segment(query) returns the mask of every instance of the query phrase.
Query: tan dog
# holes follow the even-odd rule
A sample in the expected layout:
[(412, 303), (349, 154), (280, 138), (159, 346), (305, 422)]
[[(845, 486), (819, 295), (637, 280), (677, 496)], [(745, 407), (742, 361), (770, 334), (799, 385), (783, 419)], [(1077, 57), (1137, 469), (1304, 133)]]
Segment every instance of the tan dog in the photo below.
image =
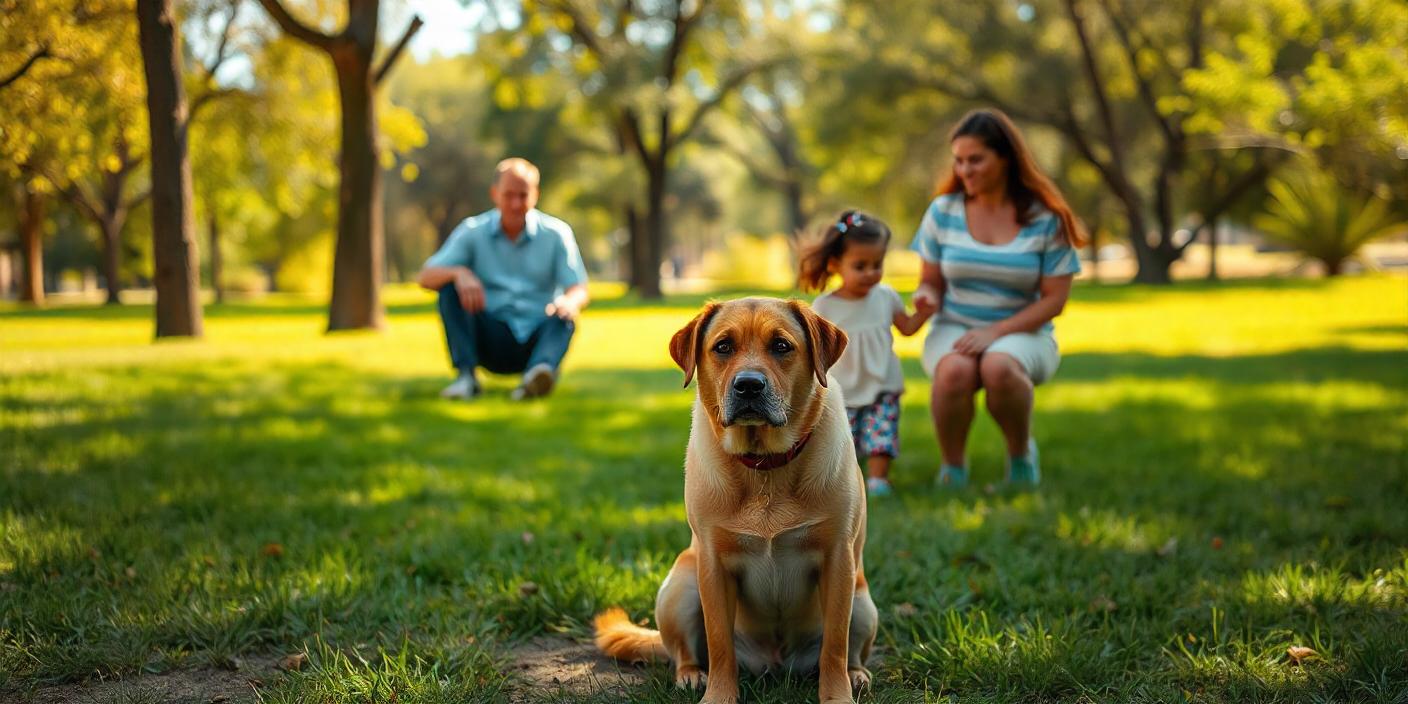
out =
[(693, 538), (661, 585), (655, 602), (658, 632), (635, 626), (621, 609), (611, 609), (596, 617), (596, 644), (617, 659), (640, 661), (667, 657), (675, 663), (675, 683), (683, 688), (707, 684), (702, 702), (720, 704), (737, 702), (739, 663), (756, 674), (775, 668), (819, 673), (821, 702), (851, 702), (853, 688), (868, 685), (870, 674), (864, 667), (877, 629), (878, 613), (869, 595), (862, 564), (866, 519), (865, 494), (841, 394), (826, 374), (846, 346), (846, 335), (799, 301), (749, 298), (709, 305), (673, 337), (669, 350), (685, 374), (685, 386), (697, 372), (698, 388), (685, 463), (685, 507)]

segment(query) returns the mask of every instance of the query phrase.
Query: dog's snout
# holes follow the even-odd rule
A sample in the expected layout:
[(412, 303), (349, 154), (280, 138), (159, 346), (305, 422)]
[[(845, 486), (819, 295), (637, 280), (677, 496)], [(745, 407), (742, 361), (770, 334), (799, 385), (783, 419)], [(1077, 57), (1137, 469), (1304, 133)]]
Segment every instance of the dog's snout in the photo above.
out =
[(732, 386), (734, 394), (741, 399), (755, 399), (760, 397), (767, 388), (767, 379), (762, 373), (754, 371), (741, 371), (734, 378)]

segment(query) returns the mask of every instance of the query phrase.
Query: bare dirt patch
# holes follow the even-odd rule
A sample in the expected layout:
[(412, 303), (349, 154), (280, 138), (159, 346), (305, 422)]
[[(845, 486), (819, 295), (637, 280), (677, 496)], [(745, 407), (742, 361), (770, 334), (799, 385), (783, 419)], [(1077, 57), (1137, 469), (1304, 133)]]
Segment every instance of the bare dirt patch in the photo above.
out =
[(278, 657), (252, 657), (240, 659), (237, 670), (208, 667), (178, 670), (162, 674), (143, 674), (111, 679), (98, 679), (77, 683), (49, 686), (24, 694), (0, 692), (0, 701), (33, 704), (242, 704), (256, 702), (255, 686), (272, 680), (277, 674)]
[(538, 702), (545, 692), (579, 695), (602, 694), (626, 696), (631, 690), (644, 684), (648, 678), (647, 667), (627, 664), (605, 657), (591, 644), (581, 643), (562, 636), (541, 636), (514, 648), (509, 654), (509, 669), (523, 684), (513, 689), (510, 700), (517, 703)]

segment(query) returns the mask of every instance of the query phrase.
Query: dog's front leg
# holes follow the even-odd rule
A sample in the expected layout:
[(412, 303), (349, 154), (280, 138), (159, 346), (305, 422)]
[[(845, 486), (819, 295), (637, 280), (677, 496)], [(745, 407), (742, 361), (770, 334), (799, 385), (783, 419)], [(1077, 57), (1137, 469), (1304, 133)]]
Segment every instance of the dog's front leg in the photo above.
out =
[(830, 704), (853, 701), (848, 668), (848, 644), (852, 606), (855, 590), (855, 559), (849, 545), (839, 545), (824, 559), (819, 586), (822, 610), (822, 642), (819, 666), (819, 694), (822, 704)]
[(737, 704), (739, 691), (738, 676), (734, 639), (737, 582), (722, 564), (722, 556), (713, 548), (702, 552), (698, 568), (699, 589), (707, 644), (709, 667), (706, 691), (700, 704)]

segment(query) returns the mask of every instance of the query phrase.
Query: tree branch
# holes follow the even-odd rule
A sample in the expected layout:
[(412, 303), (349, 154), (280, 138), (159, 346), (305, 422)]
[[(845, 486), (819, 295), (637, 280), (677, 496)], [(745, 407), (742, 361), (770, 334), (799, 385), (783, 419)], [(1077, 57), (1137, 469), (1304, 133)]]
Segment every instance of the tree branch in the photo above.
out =
[(1138, 49), (1134, 46), (1129, 28), (1112, 8), (1109, 0), (1100, 0), (1100, 4), (1115, 31), (1114, 32), (1124, 52), (1143, 102), (1160, 129), (1168, 143), (1173, 143), (1179, 139), (1175, 125), (1159, 111), (1156, 97), (1149, 79), (1141, 71), (1138, 58)]
[(609, 60), (609, 53), (601, 43), (594, 31), (587, 27), (587, 23), (571, 0), (565, 0), (557, 2), (547, 3), (569, 17), (571, 24), (570, 33), (576, 36), (583, 45), (596, 56), (598, 62), (604, 65)]
[(753, 73), (768, 68), (781, 62), (782, 57), (775, 57), (742, 66), (721, 83), (713, 96), (700, 103), (686, 121), (684, 128), (674, 135), (661, 135), (668, 143), (666, 150), (687, 140), (706, 115), (719, 105)]
[(668, 85), (673, 85), (678, 78), (679, 60), (692, 29), (702, 12), (707, 0), (698, 0), (694, 12), (688, 15), (682, 14), (684, 0), (677, 0), (672, 40), (666, 50), (662, 74)]
[(76, 183), (71, 181), (67, 182), (58, 179), (45, 167), (29, 162), (21, 163), (21, 169), (33, 175), (42, 177), (46, 180), (67, 200), (86, 216), (95, 221), (100, 219), (99, 210), (94, 199)]
[(151, 197), (152, 193), (151, 188), (141, 191), (122, 202), (121, 208), (130, 211)]
[(190, 116), (189, 121), (193, 122), (202, 109), (211, 103), (223, 98), (242, 96), (246, 97), (252, 95), (247, 91), (236, 88), (223, 88), (204, 91), (192, 100), (189, 109)]
[(216, 73), (228, 57), (227, 50), (232, 30), (239, 8), (238, 0), (231, 0), (229, 7), (229, 14), (222, 29), (220, 38), (217, 44), (215, 55), (211, 63), (202, 63), (206, 81), (213, 81)]
[(330, 50), (336, 41), (334, 37), (315, 30), (301, 23), (289, 13), (279, 0), (258, 0), (266, 11), (285, 32), (299, 40), (325, 50)]
[(385, 57), (380, 67), (376, 69), (373, 75), (373, 85), (380, 84), (418, 30), (423, 26), (424, 22), (417, 14), (412, 19), (402, 36)]
[(1275, 165), (1273, 160), (1258, 158), (1255, 165), (1222, 190), (1220, 198), (1200, 213), (1201, 221), (1192, 234), (1178, 249), (1181, 252), (1194, 242), (1208, 225), (1220, 218), (1223, 213), (1238, 202), (1250, 188), (1265, 180), (1270, 174)]
[(52, 56), (47, 45), (43, 45), (23, 62), (24, 63), (8, 76), (0, 79), (0, 89), (3, 89), (23, 77), (35, 64), (41, 60)]
[(1123, 159), (1123, 151), (1112, 109), (1101, 79), (1093, 48), (1085, 26), (1084, 19), (1076, 4), (1077, 0), (1064, 0), (1067, 11), (1081, 46), (1081, 53), (1091, 90), (1096, 100), (1097, 110), (1106, 132), (1106, 146), (1110, 150), (1112, 159), (1111, 165), (1117, 169), (1122, 169)]

